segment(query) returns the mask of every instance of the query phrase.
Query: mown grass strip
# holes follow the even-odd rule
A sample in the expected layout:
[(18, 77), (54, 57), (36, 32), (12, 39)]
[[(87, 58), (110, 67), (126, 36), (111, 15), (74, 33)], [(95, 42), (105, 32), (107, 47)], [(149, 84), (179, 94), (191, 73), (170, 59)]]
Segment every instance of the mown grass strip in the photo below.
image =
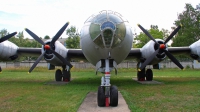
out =
[[(76, 69), (72, 69), (72, 82), (65, 85), (50, 85), (46, 83), (54, 80), (54, 76), (55, 70), (49, 71), (45, 68), (36, 68), (31, 74), (27, 74), (27, 68), (9, 68), (7, 69), (3, 69), (3, 73), (0, 76), (0, 111), (41, 111), (63, 111), (76, 112), (88, 92), (93, 91), (97, 91), (97, 88), (100, 84), (100, 79), (102, 75), (99, 72), (96, 76), (93, 69), (86, 70)], [(200, 111), (200, 70), (192, 70), (190, 69), (183, 71), (176, 69), (172, 69), (154, 70), (155, 80), (160, 81), (165, 83), (161, 85), (145, 85), (139, 84), (131, 79), (136, 76), (136, 69), (118, 69), (118, 75), (114, 75), (112, 71), (111, 84), (117, 85), (119, 90), (122, 94), (126, 101), (129, 107), (133, 112), (138, 111)]]

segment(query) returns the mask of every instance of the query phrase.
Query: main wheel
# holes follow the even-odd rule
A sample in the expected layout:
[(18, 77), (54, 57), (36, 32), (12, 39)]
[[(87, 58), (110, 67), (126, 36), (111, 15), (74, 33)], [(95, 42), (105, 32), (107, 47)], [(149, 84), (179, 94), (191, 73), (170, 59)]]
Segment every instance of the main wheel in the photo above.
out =
[(62, 73), (60, 69), (57, 69), (55, 73), (55, 80), (57, 81), (61, 81), (62, 79)]
[(146, 74), (146, 80), (148, 81), (152, 81), (153, 79), (153, 73), (151, 69), (147, 69)]
[(98, 87), (98, 91), (97, 98), (98, 106), (102, 107), (105, 106), (105, 88), (101, 86)]
[(110, 106), (117, 106), (118, 104), (118, 91), (117, 86), (111, 86), (110, 91)]
[(139, 72), (138, 70), (137, 75), (138, 82), (139, 81), (145, 81), (145, 69), (143, 69)]
[(70, 71), (64, 70), (63, 73), (63, 81), (67, 82), (71, 81), (71, 75)]

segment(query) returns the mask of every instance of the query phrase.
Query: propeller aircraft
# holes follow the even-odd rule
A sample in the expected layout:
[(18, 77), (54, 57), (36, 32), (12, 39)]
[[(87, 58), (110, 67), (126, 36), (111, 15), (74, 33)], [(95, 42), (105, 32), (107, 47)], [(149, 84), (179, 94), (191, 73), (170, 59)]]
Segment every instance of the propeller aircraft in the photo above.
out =
[(0, 39), (0, 59), (4, 61), (8, 61), (17, 59), (21, 55), (38, 55), (38, 58), (29, 70), (29, 74), (34, 69), (43, 57), (48, 63), (48, 70), (55, 69), (55, 66), (61, 66), (63, 70), (57, 69), (55, 75), (55, 81), (71, 81), (71, 74), (70, 70), (73, 65), (69, 62), (74, 58), (86, 59), (96, 67), (96, 71), (103, 73), (104, 75), (101, 79), (101, 83), (98, 88), (98, 92), (97, 97), (98, 106), (118, 106), (118, 90), (116, 86), (110, 84), (110, 72), (113, 70), (117, 71), (117, 65), (121, 63), (124, 60), (133, 59), (137, 59), (137, 79), (140, 81), (146, 81), (144, 80), (153, 81), (153, 73), (151, 69), (146, 69), (146, 65), (153, 65), (153, 69), (159, 69), (159, 63), (167, 57), (173, 61), (180, 69), (185, 69), (180, 63), (172, 54), (178, 54), (185, 53), (191, 57), (192, 59), (199, 60), (200, 52), (200, 40), (187, 47), (168, 47), (167, 43), (169, 42), (178, 31), (181, 27), (181, 25), (176, 28), (170, 35), (166, 40), (158, 39), (154, 39), (148, 31), (143, 28), (139, 23), (138, 26), (151, 40), (147, 43), (141, 48), (132, 48), (133, 40), (134, 38), (133, 33), (128, 21), (119, 13), (114, 11), (107, 10), (103, 10), (96, 14), (91, 15), (85, 22), (81, 30), (80, 37), (80, 45), (81, 49), (67, 49), (64, 45), (57, 41), (61, 35), (65, 30), (69, 24), (68, 22), (57, 32), (53, 38), (43, 42), (37, 35), (27, 28), (25, 30), (26, 32), (42, 45), (42, 48), (25, 48), (19, 47), (11, 42), (7, 41), (7, 39), (15, 35), (16, 32), (6, 36)]

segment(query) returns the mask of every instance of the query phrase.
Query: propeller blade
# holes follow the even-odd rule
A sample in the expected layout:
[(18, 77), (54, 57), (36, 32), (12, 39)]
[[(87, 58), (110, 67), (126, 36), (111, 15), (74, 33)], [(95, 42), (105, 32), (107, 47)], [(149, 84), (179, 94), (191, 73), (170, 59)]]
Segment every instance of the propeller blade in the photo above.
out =
[(148, 31), (143, 28), (139, 23), (138, 26), (147, 36), (157, 44), (158, 44), (156, 40), (150, 35)]
[(68, 61), (59, 54), (53, 50), (51, 50), (53, 54), (54, 53), (64, 64), (68, 65), (71, 69), (73, 67)]
[(15, 32), (10, 34), (9, 34), (1, 38), (0, 39), (0, 43), (6, 40), (7, 40), (17, 34), (17, 32)]
[(31, 72), (36, 66), (42, 58), (46, 52), (45, 50), (38, 58), (29, 70), (29, 73), (31, 73)]
[(37, 41), (43, 45), (44, 45), (44, 42), (35, 34), (27, 28), (25, 28), (25, 31)]
[(179, 30), (182, 26), (181, 23), (170, 35), (165, 41), (164, 44), (165, 44), (170, 40), (172, 39), (170, 38), (174, 38), (173, 37)]
[(165, 53), (168, 57), (170, 59), (180, 68), (183, 69), (184, 67), (180, 64), (178, 60), (166, 50), (164, 50)]
[(153, 60), (154, 57), (156, 56), (160, 49), (158, 49), (146, 60), (138, 70), (139, 71), (140, 71)]
[(67, 22), (57, 33), (53, 38), (51, 42), (51, 47), (52, 45), (53, 44), (54, 44), (56, 40), (60, 37), (65, 30), (69, 24), (69, 22)]

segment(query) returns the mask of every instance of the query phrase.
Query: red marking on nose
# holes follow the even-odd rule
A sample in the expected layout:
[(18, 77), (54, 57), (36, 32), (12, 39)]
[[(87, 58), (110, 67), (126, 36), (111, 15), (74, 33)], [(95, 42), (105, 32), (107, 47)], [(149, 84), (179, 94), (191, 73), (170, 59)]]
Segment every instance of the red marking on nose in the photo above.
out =
[(48, 45), (46, 45), (44, 46), (45, 50), (49, 50), (50, 48), (50, 46)]
[(160, 49), (165, 49), (166, 46), (163, 44), (161, 44), (160, 47)]

